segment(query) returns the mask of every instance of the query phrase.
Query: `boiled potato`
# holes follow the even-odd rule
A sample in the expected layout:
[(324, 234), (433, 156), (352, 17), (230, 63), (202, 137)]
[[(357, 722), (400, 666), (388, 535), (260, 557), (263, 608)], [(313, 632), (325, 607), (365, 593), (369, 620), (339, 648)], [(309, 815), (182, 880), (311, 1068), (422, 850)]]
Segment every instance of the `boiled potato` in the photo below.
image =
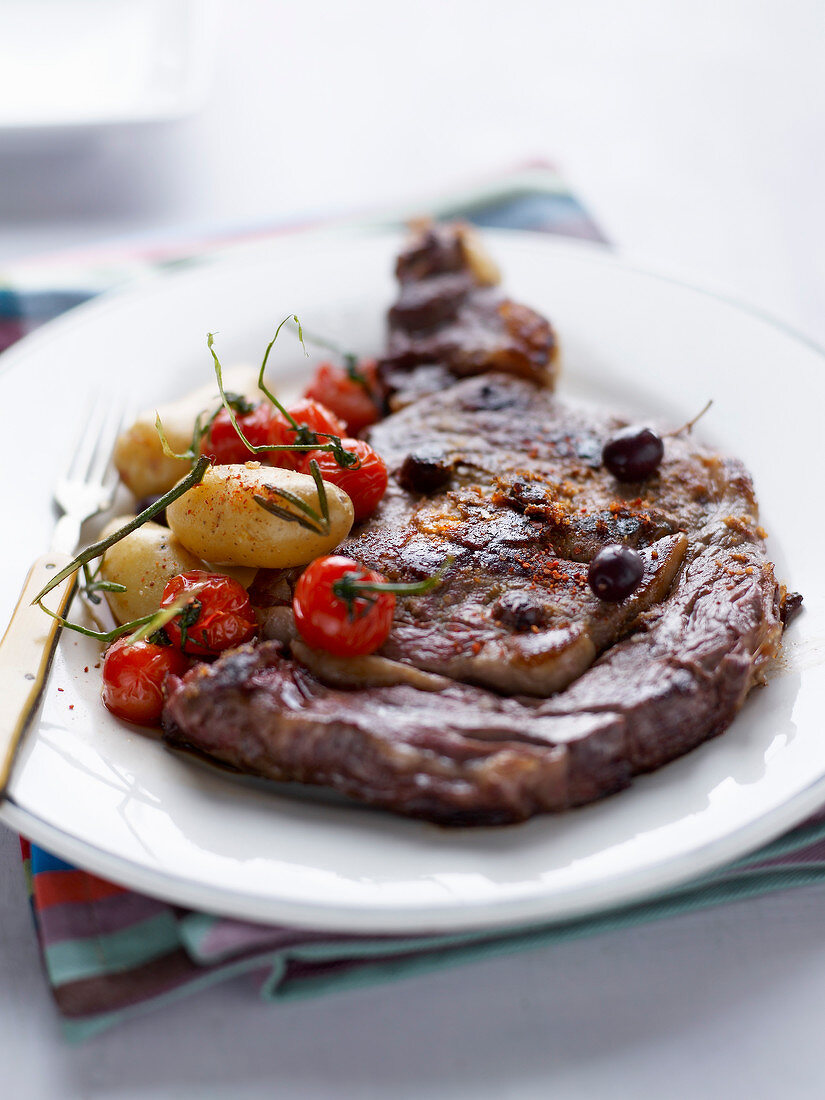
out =
[[(119, 623), (132, 621), (157, 611), (165, 585), (171, 577), (188, 570), (205, 568), (203, 561), (188, 551), (168, 528), (149, 521), (116, 543), (105, 552), (101, 562), (100, 573), (101, 579), (125, 585), (126, 592), (107, 592), (106, 596), (113, 615)], [(105, 537), (122, 527), (132, 517), (119, 517), (107, 525), (103, 533)]]
[(296, 508), (277, 495), (276, 490), (285, 489), (319, 512), (317, 487), (311, 476), (251, 462), (243, 465), (214, 466), (207, 469), (202, 481), (168, 506), (167, 517), (170, 527), (180, 541), (189, 551), (215, 563), (266, 568), (286, 568), (302, 565), (332, 550), (346, 537), (353, 523), (353, 508), (349, 497), (336, 486), (325, 482), (329, 512), (329, 534), (322, 534), (308, 529), (300, 524), (271, 514), (254, 500), (255, 494), (296, 513)]
[(258, 571), (257, 567), (236, 566), (225, 563), (219, 566), (212, 562), (204, 562), (201, 567), (209, 572), (220, 573), (237, 581), (243, 588), (248, 589), (257, 576)]
[(478, 284), (482, 286), (497, 286), (501, 281), (501, 275), (498, 266), (483, 243), (480, 236), (476, 230), (469, 225), (462, 226), (459, 237), (466, 261)]
[[(215, 382), (204, 386), (178, 400), (141, 413), (133, 425), (120, 435), (116, 442), (113, 454), (114, 463), (122, 480), (138, 498), (165, 493), (189, 471), (188, 461), (165, 456), (155, 424), (156, 416), (160, 416), (170, 448), (177, 453), (184, 453), (190, 447), (196, 419), (199, 413), (213, 411), (220, 402), (220, 396)], [(257, 385), (258, 372), (250, 367), (240, 366), (227, 369), (223, 373), (224, 391), (239, 393), (254, 401), (263, 397)]]

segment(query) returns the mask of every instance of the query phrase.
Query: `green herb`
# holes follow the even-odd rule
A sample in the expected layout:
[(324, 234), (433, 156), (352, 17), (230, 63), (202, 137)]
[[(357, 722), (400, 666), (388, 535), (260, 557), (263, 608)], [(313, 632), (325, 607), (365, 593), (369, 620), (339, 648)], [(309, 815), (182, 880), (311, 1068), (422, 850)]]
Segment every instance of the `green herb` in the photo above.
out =
[(127, 592), (126, 586), (112, 581), (97, 580), (99, 568), (92, 572), (89, 568), (89, 564), (85, 563), (82, 568), (83, 574), (82, 594), (94, 605), (99, 605), (101, 601), (98, 592)]
[(108, 644), (129, 633), (128, 642), (132, 644), (147, 639), (155, 644), (170, 646), (171, 642), (164, 628), (169, 621), (185, 612), (191, 596), (190, 592), (181, 595), (167, 607), (151, 614), (119, 625), (108, 632), (96, 631), (65, 619), (44, 606), (40, 600), (36, 601), (39, 607), (62, 626), (88, 637), (93, 638), (104, 644)]
[(344, 355), (344, 364), (346, 372), (351, 381), (361, 386), (366, 392), (372, 399), (372, 391), (365, 375), (359, 370), (358, 365), (359, 361), (357, 357), (349, 355)]
[(306, 529), (323, 536), (328, 535), (330, 530), (329, 511), (326, 490), (317, 462), (313, 458), (310, 462), (310, 472), (316, 484), (318, 494), (319, 510), (315, 509), (295, 495), (287, 490), (266, 486), (269, 491), (299, 510), (296, 512), (288, 509), (258, 494), (252, 496), (256, 503), (268, 512), (284, 520), (297, 523)]
[(268, 390), (263, 381), (266, 367), (270, 353), (284, 325), (291, 320), (296, 324), (299, 339), (306, 359), (308, 355), (304, 341), (302, 326), (296, 314), (290, 314), (280, 322), (272, 339), (267, 346), (263, 358), (258, 377), (258, 386), (265, 395), (278, 409), (285, 417), (294, 429), (299, 430), (301, 426), (297, 422), (273, 394)]
[[(139, 619), (130, 625), (137, 627), (128, 639), (131, 644), (147, 639), (157, 644), (169, 645), (171, 642), (165, 628), (166, 624), (178, 617), (186, 613), (192, 593), (191, 591), (179, 595), (173, 602), (166, 607), (158, 610), (143, 623)], [(155, 641), (156, 635), (160, 640)]]
[(246, 437), (241, 429), (234, 411), (223, 388), (222, 367), (214, 346), (214, 333), (207, 334), (207, 345), (213, 358), (215, 372), (223, 405), (238, 436), (252, 454), (281, 451), (298, 451), (303, 452), (317, 450), (330, 452), (338, 465), (344, 468), (360, 468), (360, 460), (358, 455), (345, 449), (339, 436), (330, 433), (316, 432), (297, 422), (294, 418), (262, 381), (270, 353), (283, 326), (292, 319), (298, 327), (298, 336), (306, 355), (302, 329), (297, 315), (291, 314), (281, 321), (273, 338), (267, 346), (259, 373), (258, 386), (267, 398), (285, 418), (296, 434), (296, 442), (289, 444), (252, 444)]
[(453, 562), (454, 558), (447, 558), (433, 575), (420, 582), (406, 583), (398, 583), (386, 581), (377, 582), (366, 580), (366, 573), (362, 570), (346, 572), (332, 584), (332, 593), (346, 604), (350, 621), (356, 619), (355, 602), (360, 599), (368, 605), (360, 612), (362, 617), (377, 600), (377, 593), (393, 593), (399, 595), (418, 595), (427, 593), (440, 584), (444, 573)]
[(177, 453), (172, 450), (167, 439), (160, 416), (156, 414), (155, 427), (158, 433), (164, 455), (170, 458), (194, 462), (200, 457), (201, 442), (209, 432), (215, 420), (224, 406), (223, 399), (236, 414), (245, 415), (253, 411), (255, 406), (243, 395), (221, 390), (222, 402), (209, 415), (204, 422), (202, 412), (197, 415), (189, 448), (184, 453)]
[(74, 631), (88, 637), (93, 638), (105, 644), (109, 644), (125, 634), (153, 621), (154, 616), (148, 616), (121, 625), (108, 632), (95, 631), (66, 619), (52, 611), (39, 600), (35, 601), (42, 611), (54, 619), (63, 627)]
[(181, 611), (179, 624), (181, 633), (180, 644), (181, 649), (185, 649), (189, 628), (195, 625), (200, 617), (202, 609), (202, 603), (199, 599), (190, 598), (190, 594), (187, 594), (187, 599), (184, 606)]
[(32, 603), (42, 606), (41, 600), (62, 581), (104, 554), (107, 550), (163, 510), (171, 503), (201, 481), (210, 463), (208, 457), (202, 455), (193, 470), (172, 489), (114, 533), (86, 548), (52, 578), (48, 584), (33, 598)]
[(337, 344), (326, 338), (304, 330), (305, 338), (309, 343), (328, 350), (341, 359), (348, 377), (354, 382), (360, 385), (371, 395), (369, 383), (366, 377), (359, 369), (359, 357), (353, 353), (344, 350)]

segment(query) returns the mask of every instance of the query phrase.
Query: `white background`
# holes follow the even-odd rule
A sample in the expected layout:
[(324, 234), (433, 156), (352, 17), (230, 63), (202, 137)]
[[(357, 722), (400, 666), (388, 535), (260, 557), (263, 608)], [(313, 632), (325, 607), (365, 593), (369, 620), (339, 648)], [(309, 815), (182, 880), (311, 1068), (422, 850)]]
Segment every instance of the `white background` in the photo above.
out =
[[(523, 0), (394, 4), (384, 1), (273, 3), (234, 0), (224, 6), (216, 80), (203, 112), (181, 123), (84, 136), (0, 142), (0, 264), (64, 247), (189, 226), (265, 222), (397, 203), (468, 183), (535, 156), (555, 160), (620, 249), (748, 299), (825, 342), (825, 8), (817, 2)], [(261, 1006), (247, 981), (215, 990), (71, 1049), (62, 1040), (39, 965), (13, 836), (0, 835), (0, 1049), (7, 1095), (15, 1097), (398, 1097), (560, 1097), (822, 1096), (822, 1006), (825, 989), (825, 888), (809, 889), (381, 987), (286, 1007)]]

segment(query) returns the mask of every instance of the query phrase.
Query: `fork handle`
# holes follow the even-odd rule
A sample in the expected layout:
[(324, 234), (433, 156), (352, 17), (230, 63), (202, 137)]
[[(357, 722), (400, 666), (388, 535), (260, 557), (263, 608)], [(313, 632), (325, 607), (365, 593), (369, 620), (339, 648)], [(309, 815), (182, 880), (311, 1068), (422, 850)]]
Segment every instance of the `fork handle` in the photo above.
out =
[[(5, 796), (16, 751), (41, 695), (56, 645), (60, 624), (31, 602), (53, 576), (73, 559), (68, 554), (52, 553), (40, 557), (31, 568), (8, 626), (0, 642), (0, 801)], [(67, 578), (50, 593), (49, 606), (56, 614), (63, 616), (74, 593), (77, 578), (75, 574)]]

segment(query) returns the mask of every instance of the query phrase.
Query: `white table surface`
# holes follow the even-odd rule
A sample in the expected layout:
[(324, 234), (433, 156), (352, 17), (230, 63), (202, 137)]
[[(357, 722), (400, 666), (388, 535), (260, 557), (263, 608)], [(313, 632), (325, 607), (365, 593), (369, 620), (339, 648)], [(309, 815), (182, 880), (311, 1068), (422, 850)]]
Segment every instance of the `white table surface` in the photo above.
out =
[[(0, 142), (0, 262), (117, 237), (216, 222), (251, 223), (400, 201), (448, 189), (532, 157), (555, 159), (623, 251), (733, 293), (825, 341), (825, 66), (825, 12), (819, 0), (650, 0), (646, 2), (423, 0), (404, 8), (373, 0), (264, 4), (235, 0), (224, 7), (217, 82), (203, 113), (182, 123), (49, 141)], [(542, 1098), (747, 1096), (751, 1098), (822, 1096), (822, 1005), (825, 994), (825, 888), (810, 888), (407, 981), (284, 1007), (260, 1005), (248, 981), (231, 983), (72, 1048), (64, 1043), (41, 971), (24, 893), (15, 837), (2, 831), (0, 838), (0, 1058), (6, 1096), (33, 1098), (259, 1097)]]

